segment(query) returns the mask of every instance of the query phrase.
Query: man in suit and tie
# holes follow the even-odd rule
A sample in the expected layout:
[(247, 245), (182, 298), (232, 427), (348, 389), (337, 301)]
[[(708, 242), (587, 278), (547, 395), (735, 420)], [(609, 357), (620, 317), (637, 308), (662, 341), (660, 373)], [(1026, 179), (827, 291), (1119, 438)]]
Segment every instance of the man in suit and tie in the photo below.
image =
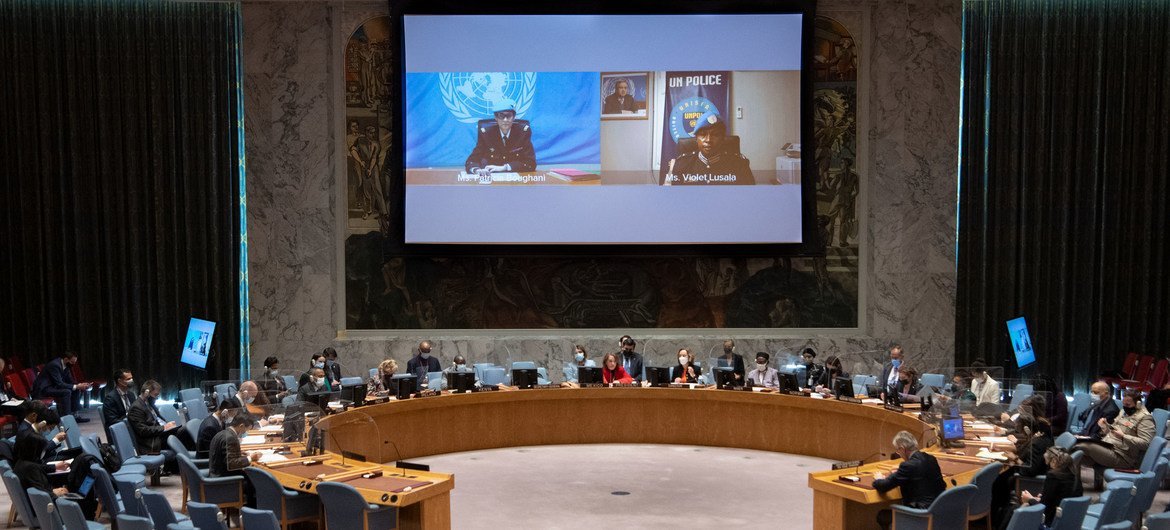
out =
[(442, 372), (441, 362), (431, 355), (432, 346), (430, 341), (424, 340), (418, 345), (418, 353), (407, 362), (407, 372), (405, 373), (416, 375), (420, 383), (427, 380), (427, 372)]
[(614, 84), (614, 92), (605, 98), (602, 114), (612, 114), (633, 113), (638, 110), (638, 105), (634, 98), (630, 93), (628, 80), (620, 79)]
[(138, 397), (132, 388), (133, 382), (133, 374), (128, 368), (120, 368), (113, 373), (114, 386), (105, 393), (102, 400), (102, 410), (103, 424), (107, 430), (109, 426), (126, 418), (129, 409)]
[[(45, 365), (33, 384), (32, 394), (34, 398), (51, 398), (56, 401), (58, 414), (63, 415), (70, 415), (80, 408), (81, 394), (91, 386), (88, 382), (76, 383), (69, 367), (77, 362), (77, 354), (73, 352), (63, 352), (59, 358), (54, 359)], [(89, 418), (75, 417), (79, 423), (89, 422)]]
[(622, 351), (620, 357), (623, 367), (628, 374), (638, 383), (642, 382), (643, 368), (643, 356), (635, 351), (636, 345), (636, 341), (630, 337), (624, 337), (622, 341)]
[(889, 360), (883, 367), (882, 375), (878, 382), (882, 390), (880, 396), (883, 401), (885, 400), (888, 390), (898, 385), (900, 368), (903, 358), (903, 351), (901, 345), (895, 344), (889, 348)]
[[(920, 509), (929, 507), (933, 502), (946, 488), (938, 462), (934, 457), (919, 450), (917, 440), (908, 431), (900, 431), (894, 436), (893, 443), (895, 451), (903, 460), (896, 470), (888, 476), (879, 472), (874, 474), (873, 488), (882, 494), (897, 487), (901, 488), (902, 502), (906, 506)], [(889, 528), (892, 521), (892, 510), (884, 509), (878, 513), (877, 522), (884, 529)]]
[(147, 380), (143, 385), (141, 395), (131, 406), (127, 413), (127, 418), (136, 440), (137, 450), (139, 454), (159, 454), (165, 442), (165, 438), (171, 434), (170, 430), (175, 427), (175, 423), (166, 421), (162, 417), (155, 404), (161, 393), (161, 385), (153, 380)]
[(1100, 420), (1105, 420), (1106, 424), (1111, 424), (1120, 415), (1120, 410), (1112, 397), (1112, 390), (1108, 384), (1098, 380), (1092, 384), (1090, 390), (1090, 408), (1080, 414), (1080, 418), (1084, 427), (1082, 432), (1074, 434), (1095, 439), (1101, 439), (1108, 433), (1110, 429), (1101, 429)]
[(478, 129), (476, 146), (466, 160), (465, 167), (467, 173), (520, 172), (535, 171), (537, 165), (534, 148), (531, 140), (532, 134), (530, 126), (526, 123), (516, 127), (514, 122), (516, 113), (513, 102), (507, 98), (494, 101), (493, 112), (496, 123)]
[(250, 466), (251, 462), (258, 461), (260, 456), (258, 452), (246, 455), (241, 451), (240, 439), (251, 425), (251, 420), (242, 415), (237, 415), (230, 420), (227, 428), (222, 430), (212, 438), (209, 450), (209, 462), (208, 473), (210, 477), (244, 476), (244, 489), (246, 505), (250, 507), (255, 507), (255, 490), (244, 474), (243, 469)]
[(208, 458), (209, 453), (212, 440), (219, 432), (224, 430), (227, 423), (234, 415), (232, 411), (231, 405), (226, 399), (218, 407), (215, 413), (211, 414), (200, 423), (200, 427), (196, 439), (196, 458)]

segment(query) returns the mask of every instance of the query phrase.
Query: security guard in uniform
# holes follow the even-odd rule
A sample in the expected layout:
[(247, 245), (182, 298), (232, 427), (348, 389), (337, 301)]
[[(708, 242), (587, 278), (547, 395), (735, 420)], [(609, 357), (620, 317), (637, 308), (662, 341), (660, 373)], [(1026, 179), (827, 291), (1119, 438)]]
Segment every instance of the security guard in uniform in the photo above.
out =
[(698, 151), (685, 153), (672, 160), (670, 168), (666, 177), (665, 185), (755, 185), (755, 180), (749, 166), (749, 160), (740, 153), (726, 151), (725, 145), (726, 129), (725, 119), (713, 112), (706, 112), (696, 123), (696, 127), (693, 133), (697, 141)]
[(514, 104), (509, 100), (498, 100), (492, 108), (496, 124), (479, 128), (476, 146), (465, 162), (465, 168), (468, 173), (490, 172), (525, 172), (534, 171), (536, 167), (535, 153), (531, 140), (531, 129), (526, 122), (519, 126), (514, 126), (515, 114)]

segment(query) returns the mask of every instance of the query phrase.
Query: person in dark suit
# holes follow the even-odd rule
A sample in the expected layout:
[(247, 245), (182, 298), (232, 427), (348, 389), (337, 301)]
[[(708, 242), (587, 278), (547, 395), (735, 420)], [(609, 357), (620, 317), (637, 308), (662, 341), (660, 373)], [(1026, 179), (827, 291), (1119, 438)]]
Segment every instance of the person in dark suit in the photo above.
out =
[(224, 430), (227, 422), (233, 415), (231, 405), (225, 400), (218, 406), (216, 411), (203, 420), (200, 424), (196, 439), (196, 458), (208, 458), (211, 442), (215, 435)]
[(619, 79), (614, 86), (614, 92), (605, 98), (602, 114), (621, 114), (625, 112), (633, 113), (639, 109), (634, 97), (630, 94), (629, 83), (626, 79)]
[(128, 368), (120, 368), (113, 373), (114, 386), (106, 391), (102, 399), (102, 410), (103, 424), (107, 430), (109, 426), (126, 418), (128, 410), (137, 398), (137, 394), (132, 390), (133, 380), (133, 374)]
[(889, 388), (898, 384), (900, 378), (898, 372), (903, 360), (903, 351), (900, 345), (895, 344), (889, 348), (888, 354), (890, 359), (883, 367), (882, 373), (878, 384), (882, 389), (880, 397), (884, 402)]
[(322, 368), (315, 368), (309, 371), (309, 380), (297, 390), (297, 402), (313, 402), (312, 396), (317, 393), (329, 391), (326, 385), (324, 371)]
[(342, 377), (340, 364), (337, 362), (338, 354), (334, 348), (330, 347), (326, 347), (322, 353), (325, 363), (324, 368), (325, 374), (330, 384), (330, 388), (339, 388), (339, 384)]
[(161, 393), (161, 385), (153, 380), (148, 380), (143, 384), (140, 396), (131, 406), (127, 414), (127, 418), (136, 440), (137, 450), (139, 454), (159, 454), (164, 445), (165, 438), (171, 434), (169, 431), (175, 427), (175, 423), (165, 421), (156, 407), (155, 403)]
[(694, 357), (686, 348), (678, 350), (678, 364), (671, 368), (671, 380), (676, 383), (696, 383), (698, 375), (701, 375), (701, 369), (694, 366)]
[(317, 368), (324, 369), (325, 366), (324, 355), (320, 353), (314, 353), (311, 358), (310, 365), (307, 371), (301, 374), (298, 380), (297, 387), (299, 388), (308, 382), (312, 369)]
[[(13, 456), (22, 455), (25, 460), (34, 460), (39, 463), (44, 463), (55, 459), (61, 443), (65, 440), (66, 436), (65, 432), (59, 432), (47, 439), (43, 434), (57, 429), (60, 423), (59, 415), (39, 401), (28, 401), (24, 407), (24, 418), (17, 430), (16, 440), (13, 446)], [(46, 468), (46, 473), (53, 473), (54, 469)]]
[(228, 424), (228, 428), (222, 430), (212, 438), (209, 450), (209, 462), (208, 473), (209, 477), (245, 476), (244, 489), (247, 507), (255, 507), (255, 490), (242, 470), (259, 459), (261, 453), (243, 454), (240, 444), (240, 439), (251, 425), (251, 420), (241, 414), (232, 418)]
[(406, 373), (416, 375), (420, 382), (427, 381), (427, 372), (441, 372), (442, 368), (439, 360), (431, 356), (432, 346), (431, 341), (426, 340), (419, 342), (418, 352), (415, 356), (408, 360), (407, 365)]
[(809, 347), (804, 349), (802, 353), (802, 361), (806, 371), (805, 381), (802, 382), (802, 388), (814, 388), (823, 377), (825, 370), (824, 365), (820, 365), (815, 362), (817, 354), (813, 348)]
[(639, 353), (635, 351), (636, 345), (636, 341), (630, 337), (625, 337), (622, 342), (622, 350), (620, 356), (621, 363), (626, 372), (638, 383), (642, 382), (643, 372), (643, 356)]
[[(90, 387), (90, 383), (78, 383), (74, 381), (69, 365), (77, 363), (77, 354), (73, 352), (63, 352), (59, 358), (53, 360), (46, 364), (33, 382), (32, 394), (34, 398), (51, 398), (56, 401), (58, 413), (62, 415), (71, 415), (76, 410), (80, 409), (81, 394)], [(89, 422), (88, 418), (75, 417), (79, 423)]]
[(1108, 431), (1101, 429), (1099, 420), (1103, 419), (1108, 423), (1112, 423), (1121, 412), (1111, 396), (1111, 389), (1107, 383), (1099, 381), (1092, 384), (1090, 391), (1090, 397), (1091, 407), (1079, 415), (1085, 428), (1077, 435), (1101, 440)]
[[(934, 457), (919, 450), (917, 440), (908, 431), (900, 431), (894, 436), (893, 443), (895, 451), (904, 460), (895, 471), (888, 476), (878, 473), (874, 475), (873, 488), (881, 493), (901, 487), (902, 503), (909, 507), (921, 509), (929, 507), (933, 502), (946, 488), (938, 462)], [(878, 512), (877, 522), (884, 529), (889, 528), (892, 521), (892, 513), (888, 508)]]
[(743, 382), (746, 372), (743, 357), (735, 352), (735, 344), (734, 340), (729, 339), (724, 341), (723, 346), (724, 355), (716, 359), (719, 367), (729, 367), (733, 370), (735, 382)]
[(520, 127), (513, 127), (516, 114), (513, 101), (506, 100), (497, 100), (492, 109), (496, 123), (478, 129), (476, 146), (465, 161), (465, 169), (467, 173), (520, 172), (534, 171), (537, 165), (534, 148), (531, 139), (533, 130), (526, 124)]

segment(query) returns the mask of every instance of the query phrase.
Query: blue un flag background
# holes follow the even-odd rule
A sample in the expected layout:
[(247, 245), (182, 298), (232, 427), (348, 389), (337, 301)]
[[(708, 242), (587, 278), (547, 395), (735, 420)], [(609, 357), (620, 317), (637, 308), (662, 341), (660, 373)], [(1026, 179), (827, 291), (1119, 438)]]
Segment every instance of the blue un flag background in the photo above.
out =
[(561, 164), (600, 164), (600, 84), (598, 72), (451, 72), (447, 73), (408, 73), (406, 78), (405, 155), (407, 168), (462, 166), (476, 143), (476, 124), (478, 120), (493, 118), (491, 107), (498, 101), (512, 101), (517, 109), (517, 119), (529, 120), (533, 132), (532, 139), (538, 164), (542, 167)]

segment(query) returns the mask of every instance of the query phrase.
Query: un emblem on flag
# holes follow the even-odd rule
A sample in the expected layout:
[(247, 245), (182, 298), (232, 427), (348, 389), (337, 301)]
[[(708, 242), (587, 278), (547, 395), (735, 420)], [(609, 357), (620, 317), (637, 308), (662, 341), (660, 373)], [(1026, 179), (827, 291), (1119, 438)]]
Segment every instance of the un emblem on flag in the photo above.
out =
[(533, 101), (537, 74), (533, 72), (451, 72), (439, 74), (440, 90), (444, 103), (455, 119), (463, 123), (475, 123), (479, 120), (493, 117), (492, 108), (496, 102), (509, 100), (515, 104), (516, 118), (523, 118)]

